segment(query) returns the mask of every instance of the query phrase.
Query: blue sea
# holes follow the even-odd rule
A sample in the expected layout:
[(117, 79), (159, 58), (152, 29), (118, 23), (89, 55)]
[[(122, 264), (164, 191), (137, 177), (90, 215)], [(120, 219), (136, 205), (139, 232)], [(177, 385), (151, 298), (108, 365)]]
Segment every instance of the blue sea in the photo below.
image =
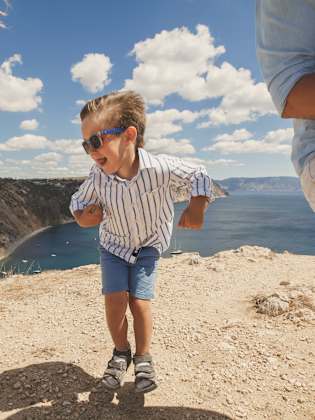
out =
[[(210, 256), (219, 251), (237, 248), (243, 245), (257, 245), (270, 248), (275, 251), (281, 252), (285, 250), (299, 254), (315, 255), (315, 215), (310, 209), (302, 195), (294, 194), (287, 195), (269, 194), (232, 195), (226, 198), (217, 199), (209, 208), (206, 215), (204, 228), (200, 231), (186, 230), (174, 228), (171, 248), (175, 246), (186, 252), (197, 251), (202, 256)], [(80, 228), (75, 222), (48, 229), (29, 239), (18, 248), (5, 260), (1, 261), (2, 270), (14, 267), (17, 272), (31, 272), (35, 270), (66, 269), (82, 265), (98, 263), (98, 228)], [(175, 224), (186, 205), (181, 203), (175, 206)], [(163, 256), (170, 256), (169, 251)]]

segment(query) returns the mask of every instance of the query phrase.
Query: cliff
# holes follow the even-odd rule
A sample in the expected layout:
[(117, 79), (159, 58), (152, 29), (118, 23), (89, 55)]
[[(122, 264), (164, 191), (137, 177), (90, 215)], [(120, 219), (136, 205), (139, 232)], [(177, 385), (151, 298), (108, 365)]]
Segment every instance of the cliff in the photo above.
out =
[(11, 248), (23, 238), (29, 235), (35, 231), (46, 227), (64, 223), (71, 221), (72, 217), (68, 209), (70, 197), (77, 189), (82, 181), (82, 179), (60, 179), (38, 180), (17, 180), (4, 178), (0, 180), (0, 257), (4, 256)]

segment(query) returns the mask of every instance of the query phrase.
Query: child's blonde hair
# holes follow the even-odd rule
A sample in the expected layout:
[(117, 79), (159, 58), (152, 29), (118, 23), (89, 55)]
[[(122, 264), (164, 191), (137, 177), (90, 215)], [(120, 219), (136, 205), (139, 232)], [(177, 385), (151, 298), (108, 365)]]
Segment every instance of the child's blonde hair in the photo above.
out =
[(88, 101), (82, 109), (80, 113), (81, 122), (90, 114), (98, 112), (107, 111), (106, 116), (106, 121), (108, 124), (126, 129), (130, 126), (134, 126), (137, 130), (136, 148), (144, 146), (144, 134), (146, 122), (145, 109), (144, 101), (140, 94), (133, 91), (121, 91), (119, 92), (112, 92), (106, 95)]

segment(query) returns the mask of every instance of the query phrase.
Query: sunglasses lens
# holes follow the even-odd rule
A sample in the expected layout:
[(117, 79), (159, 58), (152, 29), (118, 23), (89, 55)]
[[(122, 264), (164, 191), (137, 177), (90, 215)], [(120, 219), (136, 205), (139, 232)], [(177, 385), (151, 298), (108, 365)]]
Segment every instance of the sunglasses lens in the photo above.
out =
[(102, 141), (101, 140), (97, 135), (92, 135), (89, 140), (83, 142), (82, 145), (87, 154), (88, 154), (92, 151), (97, 149), (102, 145)]
[(91, 136), (88, 142), (89, 142), (90, 146), (94, 149), (98, 149), (101, 145), (102, 144), (101, 139), (96, 135), (92, 135), (94, 136)]
[(83, 143), (82, 141), (82, 145), (86, 153), (89, 154), (89, 148), (90, 150), (89, 145), (85, 140)]

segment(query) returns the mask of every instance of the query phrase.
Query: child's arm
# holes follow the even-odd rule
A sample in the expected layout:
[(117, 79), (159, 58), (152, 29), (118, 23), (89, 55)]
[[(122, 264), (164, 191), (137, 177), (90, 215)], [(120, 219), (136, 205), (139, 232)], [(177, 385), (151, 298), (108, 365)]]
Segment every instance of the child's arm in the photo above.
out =
[(103, 210), (100, 205), (98, 197), (94, 187), (94, 180), (95, 174), (92, 169), (88, 178), (81, 185), (78, 191), (72, 195), (71, 200), (70, 206), (69, 208), (77, 223), (82, 227), (91, 227), (100, 224), (103, 218)]
[(201, 229), (203, 225), (204, 221), (204, 215), (210, 201), (209, 197), (205, 196), (197, 196), (195, 197), (191, 197), (190, 203), (181, 215), (180, 219), (177, 226), (183, 228), (197, 229)]
[(92, 204), (87, 206), (84, 210), (77, 210), (73, 212), (73, 215), (77, 223), (82, 227), (92, 227), (97, 225), (100, 224), (103, 218), (103, 210), (99, 205), (95, 204)]
[(174, 184), (177, 186), (187, 185), (191, 187), (191, 195), (189, 204), (182, 214), (179, 221), (178, 226), (183, 228), (200, 229), (202, 228), (204, 220), (204, 215), (209, 203), (214, 201), (213, 184), (205, 169), (202, 165), (196, 166), (190, 164), (178, 158), (171, 158), (168, 162), (170, 169), (170, 184)]

